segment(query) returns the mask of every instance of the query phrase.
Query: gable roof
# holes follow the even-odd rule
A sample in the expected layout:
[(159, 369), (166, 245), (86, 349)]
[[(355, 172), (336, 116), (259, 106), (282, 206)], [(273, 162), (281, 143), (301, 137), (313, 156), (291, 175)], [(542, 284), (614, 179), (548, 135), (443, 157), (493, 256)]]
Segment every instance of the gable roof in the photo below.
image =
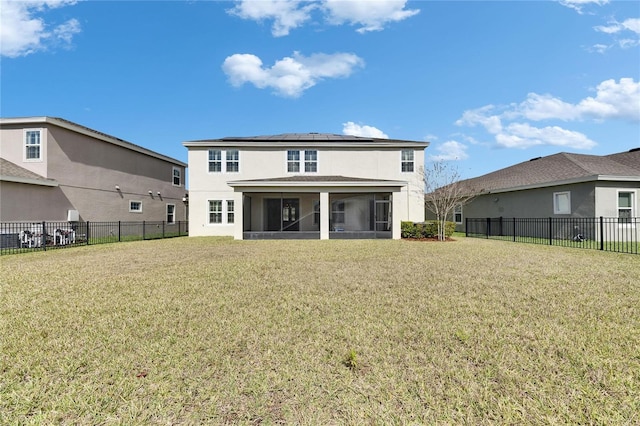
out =
[(218, 139), (212, 139), (189, 141), (182, 143), (187, 147), (207, 147), (211, 146), (220, 147), (235, 147), (239, 146), (258, 147), (279, 147), (283, 146), (290, 147), (354, 147), (367, 148), (374, 147), (378, 148), (383, 147), (406, 148), (426, 148), (430, 142), (411, 141), (394, 139), (378, 138), (310, 132), (311, 133), (289, 133), (274, 135), (270, 135), (243, 137), (225, 137)]
[(540, 157), (471, 179), (464, 180), (464, 184), (485, 192), (503, 192), (526, 189), (599, 180), (640, 181), (640, 150), (635, 149), (629, 151), (605, 156), (565, 153), (560, 153), (544, 157)]
[(46, 178), (38, 174), (24, 168), (14, 163), (3, 158), (0, 158), (0, 181), (4, 181), (22, 183), (49, 186), (58, 186), (58, 182), (52, 179)]
[(41, 117), (26, 117), (0, 118), (0, 125), (21, 125), (44, 124), (50, 124), (88, 136), (128, 149), (187, 168), (187, 164), (178, 160), (151, 150), (119, 138), (92, 129), (78, 124), (65, 119), (56, 117), (43, 116)]

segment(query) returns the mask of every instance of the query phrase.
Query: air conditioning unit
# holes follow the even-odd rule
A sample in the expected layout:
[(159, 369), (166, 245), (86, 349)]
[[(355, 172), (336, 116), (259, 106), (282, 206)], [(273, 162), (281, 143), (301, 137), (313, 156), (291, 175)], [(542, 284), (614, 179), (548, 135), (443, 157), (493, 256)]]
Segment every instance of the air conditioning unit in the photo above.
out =
[(68, 210), (67, 219), (68, 222), (78, 222), (79, 220), (79, 212), (76, 210)]

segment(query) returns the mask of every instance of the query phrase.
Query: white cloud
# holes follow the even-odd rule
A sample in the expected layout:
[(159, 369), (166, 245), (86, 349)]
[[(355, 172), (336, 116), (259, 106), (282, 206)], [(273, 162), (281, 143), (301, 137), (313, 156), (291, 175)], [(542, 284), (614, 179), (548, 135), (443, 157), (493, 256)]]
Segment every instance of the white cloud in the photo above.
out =
[(583, 12), (583, 7), (590, 5), (594, 5), (601, 6), (609, 3), (609, 0), (559, 0), (559, 3), (564, 6), (571, 8), (575, 10), (582, 15)]
[(276, 37), (288, 35), (291, 30), (299, 27), (312, 19), (312, 12), (318, 11), (324, 14), (328, 23), (338, 25), (347, 23), (361, 26), (356, 30), (361, 33), (382, 30), (387, 23), (402, 21), (420, 12), (416, 9), (410, 10), (405, 9), (406, 0), (267, 0), (236, 0), (235, 7), (227, 11), (231, 14), (246, 19), (258, 21), (273, 20), (272, 35)]
[(324, 54), (320, 53), (306, 57), (295, 51), (292, 57), (286, 57), (275, 62), (273, 66), (269, 68), (264, 67), (261, 58), (251, 54), (235, 54), (226, 58), (222, 66), (223, 70), (228, 77), (231, 84), (236, 87), (240, 87), (245, 83), (250, 83), (259, 88), (272, 88), (277, 95), (294, 98), (299, 97), (306, 90), (315, 85), (320, 81), (327, 78), (342, 78), (347, 77), (353, 73), (355, 69), (364, 66), (364, 61), (356, 55), (347, 53)]
[(609, 34), (614, 34), (619, 33), (623, 31), (630, 31), (636, 34), (640, 35), (640, 18), (631, 18), (621, 22), (619, 22), (614, 20), (609, 22), (609, 25), (605, 26), (598, 26), (594, 27), (595, 31), (603, 32)]
[(466, 151), (467, 146), (461, 143), (454, 140), (451, 140), (433, 147), (439, 153), (435, 155), (430, 155), (429, 158), (432, 161), (443, 161), (464, 160), (468, 158), (468, 155)]
[(241, 0), (236, 2), (236, 6), (228, 11), (231, 14), (241, 18), (259, 21), (266, 20), (273, 20), (272, 31), (273, 36), (278, 37), (288, 35), (290, 30), (298, 27), (310, 19), (310, 12), (318, 6), (307, 1), (287, 0)]
[(542, 128), (534, 127), (526, 123), (511, 123), (500, 133), (496, 135), (496, 141), (499, 147), (514, 148), (528, 148), (532, 146), (545, 145), (567, 147), (577, 149), (589, 149), (595, 146), (595, 142), (591, 140), (582, 133), (563, 129), (557, 126), (551, 126)]
[(0, 28), (0, 55), (8, 57), (14, 57), (25, 56), (58, 44), (67, 44), (71, 43), (73, 36), (81, 31), (79, 22), (74, 18), (56, 26), (52, 26), (41, 17), (47, 10), (76, 4), (76, 0), (34, 0), (30, 1), (16, 0), (0, 0), (0, 20), (2, 24)]
[(406, 19), (419, 13), (419, 10), (415, 9), (409, 10), (405, 9), (406, 4), (406, 0), (378, 0), (374, 1), (360, 0), (324, 0), (323, 7), (327, 12), (327, 18), (330, 23), (339, 25), (346, 23), (360, 26), (357, 32), (362, 33), (383, 30), (385, 25), (390, 22), (397, 22)]
[(343, 124), (343, 134), (347, 135), (356, 136), (377, 138), (388, 139), (388, 135), (376, 128), (371, 126), (365, 125), (360, 125), (350, 121)]
[(465, 111), (461, 119), (457, 120), (455, 124), (459, 126), (467, 125), (473, 127), (479, 124), (485, 128), (490, 133), (494, 134), (499, 133), (502, 129), (501, 119), (499, 115), (490, 115), (488, 114), (496, 108), (492, 105), (488, 105), (477, 109)]
[(625, 120), (640, 123), (640, 83), (631, 78), (622, 78), (618, 81), (612, 79), (603, 81), (594, 90), (596, 95), (587, 97), (576, 103), (569, 103), (548, 94), (529, 93), (523, 102), (500, 108), (490, 105), (472, 110), (464, 111), (461, 118), (456, 121), (457, 126), (483, 126), (487, 132), (494, 135), (497, 146), (511, 148), (524, 148), (539, 145), (563, 146), (587, 150), (597, 144), (581, 133), (564, 129), (558, 126), (534, 127), (527, 123), (514, 122), (523, 119), (534, 121), (552, 120), (571, 121), (582, 121), (590, 119), (597, 121), (608, 120)]

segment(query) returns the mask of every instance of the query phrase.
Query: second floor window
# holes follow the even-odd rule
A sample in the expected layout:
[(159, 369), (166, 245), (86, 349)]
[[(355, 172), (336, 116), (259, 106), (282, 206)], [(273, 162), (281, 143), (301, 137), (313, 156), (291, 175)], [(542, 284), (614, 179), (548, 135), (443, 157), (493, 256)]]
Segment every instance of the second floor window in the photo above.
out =
[(413, 172), (414, 170), (414, 151), (412, 150), (402, 150), (401, 157), (401, 171), (404, 172)]
[(174, 186), (181, 186), (181, 171), (179, 168), (175, 167), (173, 167), (172, 178), (172, 182)]
[(41, 130), (26, 130), (24, 134), (25, 136), (25, 160), (41, 160)]
[(230, 172), (239, 172), (239, 150), (228, 150), (210, 149), (208, 152), (208, 171), (213, 173)]
[[(298, 173), (302, 171), (306, 173), (315, 173), (318, 169), (318, 157), (317, 150), (287, 150), (287, 172), (292, 173)], [(302, 169), (301, 165), (301, 159), (305, 161)]]

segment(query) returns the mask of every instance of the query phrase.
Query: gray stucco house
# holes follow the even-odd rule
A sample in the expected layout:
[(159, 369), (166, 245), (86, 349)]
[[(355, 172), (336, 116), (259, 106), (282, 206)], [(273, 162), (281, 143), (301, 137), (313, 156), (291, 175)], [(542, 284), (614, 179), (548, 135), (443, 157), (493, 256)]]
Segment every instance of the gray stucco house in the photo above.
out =
[(186, 220), (185, 190), (185, 173), (187, 165), (183, 162), (123, 140), (60, 118), (48, 117), (27, 117), (23, 118), (0, 118), (0, 219), (3, 223), (39, 221), (57, 222), (98, 221), (165, 221), (169, 223)]
[(459, 231), (464, 231), (464, 218), (593, 218), (597, 217), (616, 218), (620, 226), (626, 226), (627, 218), (639, 217), (638, 197), (640, 193), (640, 148), (635, 148), (628, 151), (602, 156), (566, 153), (560, 153), (544, 157), (539, 157), (478, 177), (463, 181), (466, 185), (480, 191), (480, 195), (469, 203), (456, 209), (453, 220), (457, 222)]

